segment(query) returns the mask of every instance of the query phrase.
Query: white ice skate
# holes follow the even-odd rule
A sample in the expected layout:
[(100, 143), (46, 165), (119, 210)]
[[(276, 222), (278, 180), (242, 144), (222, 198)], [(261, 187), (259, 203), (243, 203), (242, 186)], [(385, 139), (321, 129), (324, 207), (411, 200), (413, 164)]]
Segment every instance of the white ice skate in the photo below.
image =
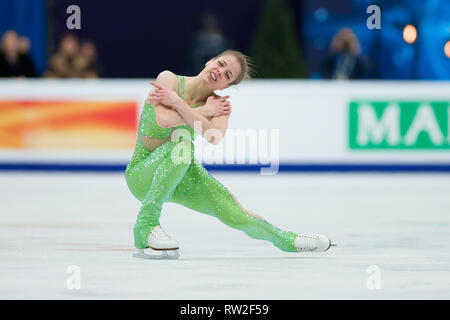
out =
[(328, 250), (332, 246), (337, 246), (334, 244), (332, 244), (329, 238), (323, 235), (319, 234), (299, 234), (295, 240), (295, 246), (298, 252), (322, 252)]
[[(151, 259), (179, 259), (179, 253), (178, 251), (179, 247), (179, 243), (173, 239), (163, 230), (161, 226), (157, 226), (153, 228), (148, 240), (149, 249), (154, 251), (150, 251), (147, 249), (142, 249), (137, 253), (132, 256), (138, 258)], [(157, 250), (157, 253), (153, 252)]]

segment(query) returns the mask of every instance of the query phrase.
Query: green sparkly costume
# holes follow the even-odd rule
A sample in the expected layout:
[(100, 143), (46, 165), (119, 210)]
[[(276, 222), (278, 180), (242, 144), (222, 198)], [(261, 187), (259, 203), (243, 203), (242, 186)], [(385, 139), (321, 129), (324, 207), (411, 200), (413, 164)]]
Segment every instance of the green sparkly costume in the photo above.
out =
[[(196, 133), (188, 124), (176, 128), (186, 129), (189, 134), (189, 139), (184, 135), (166, 142), (153, 151), (148, 150), (141, 142), (140, 136), (144, 135), (162, 139), (169, 137), (175, 128), (162, 128), (156, 123), (154, 105), (145, 105), (140, 120), (136, 146), (131, 160), (126, 169), (126, 180), (131, 193), (142, 203), (134, 229), (135, 247), (139, 249), (148, 248), (148, 239), (153, 227), (159, 225), (159, 219), (163, 203), (168, 202), (177, 203), (196, 211), (216, 217), (229, 226), (243, 231), (252, 238), (266, 240), (271, 242), (283, 251), (292, 252), (297, 251), (294, 244), (297, 234), (292, 232), (280, 230), (260, 217), (243, 208), (226, 187), (209, 174), (203, 166), (194, 160), (194, 146), (192, 142)], [(184, 90), (185, 76), (177, 76), (178, 82), (177, 94), (184, 100)], [(189, 150), (188, 161), (178, 161), (184, 154), (179, 150)]]

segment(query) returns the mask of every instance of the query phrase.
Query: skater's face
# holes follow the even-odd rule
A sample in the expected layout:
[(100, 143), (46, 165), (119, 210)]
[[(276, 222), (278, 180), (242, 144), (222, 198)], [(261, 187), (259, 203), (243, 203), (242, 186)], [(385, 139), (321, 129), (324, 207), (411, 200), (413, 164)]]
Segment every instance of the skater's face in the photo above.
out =
[(212, 59), (207, 62), (203, 71), (203, 77), (208, 86), (213, 90), (219, 90), (224, 89), (229, 87), (231, 83), (237, 79), (241, 72), (241, 66), (237, 59), (232, 55), (225, 55)]

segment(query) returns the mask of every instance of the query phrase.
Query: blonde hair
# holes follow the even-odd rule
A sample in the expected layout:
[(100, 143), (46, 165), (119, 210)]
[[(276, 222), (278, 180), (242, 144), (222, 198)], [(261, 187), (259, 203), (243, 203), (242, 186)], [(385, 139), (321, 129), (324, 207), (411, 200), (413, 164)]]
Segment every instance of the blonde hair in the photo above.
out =
[(215, 59), (225, 55), (232, 55), (236, 58), (239, 63), (241, 67), (241, 72), (238, 76), (231, 84), (231, 85), (235, 85), (239, 84), (242, 80), (251, 79), (255, 71), (254, 70), (253, 63), (252, 59), (241, 52), (233, 50), (226, 50), (214, 58)]

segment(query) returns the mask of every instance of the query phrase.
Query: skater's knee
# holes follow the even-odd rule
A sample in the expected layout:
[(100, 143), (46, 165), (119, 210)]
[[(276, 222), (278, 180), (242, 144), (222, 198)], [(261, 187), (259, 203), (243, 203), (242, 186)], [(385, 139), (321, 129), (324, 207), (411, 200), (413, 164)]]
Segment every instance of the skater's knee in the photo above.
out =
[(178, 140), (173, 140), (172, 142), (174, 146), (178, 145), (179, 146), (185, 147), (185, 148), (189, 147), (193, 147), (194, 146), (192, 141), (188, 139), (183, 139), (179, 138)]
[(192, 156), (194, 155), (194, 152), (195, 148), (193, 142), (189, 140), (187, 140), (183, 139), (179, 141), (175, 144), (180, 148), (181, 148), (188, 154)]
[(181, 164), (189, 165), (191, 164), (194, 157), (194, 146), (192, 142), (190, 141), (185, 140), (182, 140), (175, 142), (172, 150), (170, 154), (170, 157), (173, 163), (177, 165), (183, 165)]

